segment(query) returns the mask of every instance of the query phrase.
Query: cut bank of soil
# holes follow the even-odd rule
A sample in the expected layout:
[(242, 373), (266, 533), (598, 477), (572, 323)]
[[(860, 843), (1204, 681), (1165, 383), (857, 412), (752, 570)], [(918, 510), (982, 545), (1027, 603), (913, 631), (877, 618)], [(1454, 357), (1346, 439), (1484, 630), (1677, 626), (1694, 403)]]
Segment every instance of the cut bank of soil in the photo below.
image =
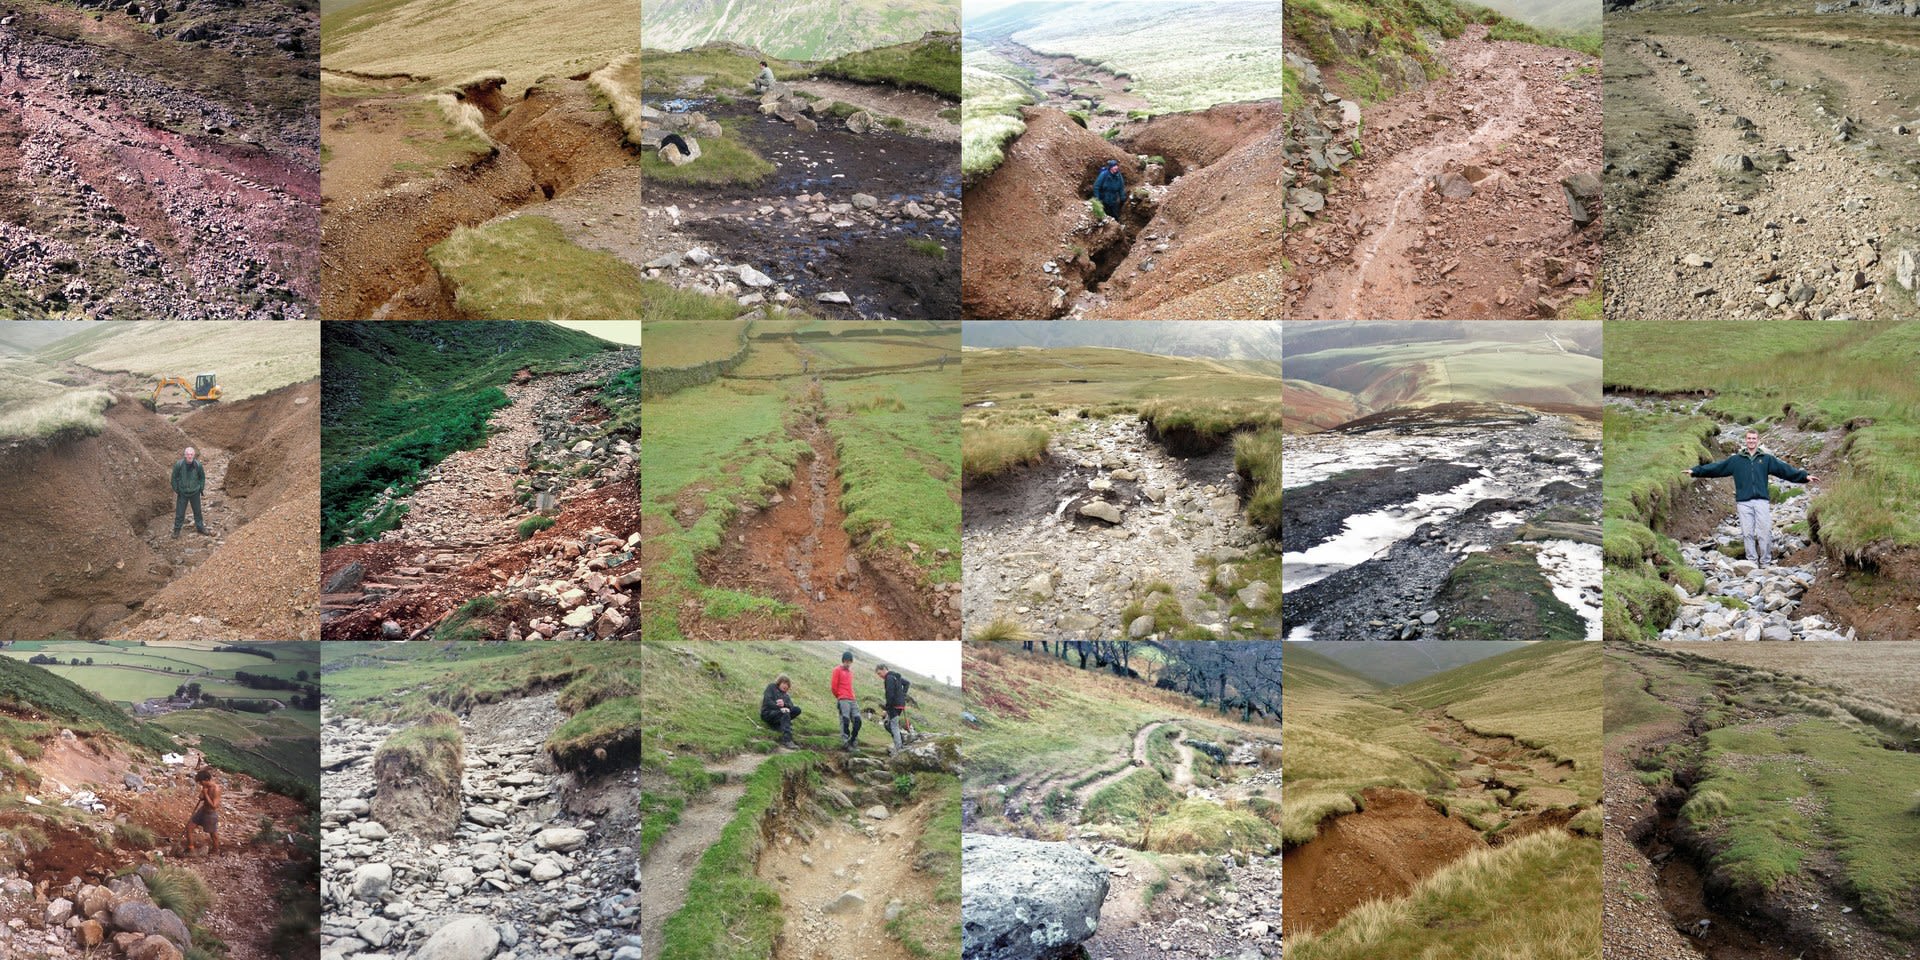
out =
[[(176, 420), (148, 411), (131, 395), (119, 392), (100, 435), (46, 445), (25, 443), (0, 452), (0, 470), (15, 494), (0, 506), (0, 526), (11, 548), (0, 552), (0, 578), (12, 585), (0, 599), (0, 634), (27, 640), (69, 635), (85, 639), (312, 639), (318, 596), (309, 578), (318, 529), (311, 505), (319, 474), (318, 384), (311, 380), (257, 397), (198, 408)], [(172, 539), (171, 467), (188, 445), (210, 453), (203, 511), (212, 539), (193, 532), (190, 509), (180, 540)]]
[[(1591, 291), (1598, 277), (1602, 240), (1598, 226), (1574, 229), (1560, 180), (1577, 172), (1598, 172), (1602, 164), (1599, 59), (1558, 48), (1486, 39), (1487, 27), (1476, 24), (1440, 47), (1449, 70), (1444, 77), (1365, 110), (1362, 157), (1346, 166), (1325, 194), (1325, 207), (1308, 225), (1288, 231), (1285, 256), (1296, 268), (1287, 281), (1288, 319), (1523, 319), (1554, 315), (1563, 302)], [(1471, 196), (1451, 199), (1436, 190), (1434, 177), (1455, 173), (1473, 184)]]
[(1403, 897), (1420, 881), (1485, 843), (1471, 826), (1438, 812), (1421, 796), (1411, 792), (1376, 788), (1365, 791), (1363, 810), (1324, 821), (1315, 839), (1285, 852), (1283, 859), (1283, 884), (1294, 892), (1283, 917), (1288, 934), (1329, 930), (1352, 909), (1370, 900)]
[[(414, 178), (397, 174), (435, 161), (407, 142), (405, 114), (419, 105), (417, 96), (385, 94), (359, 101), (331, 98), (326, 106), (330, 142), (349, 152), (337, 182), (330, 172), (321, 255), (323, 265), (322, 306), (326, 319), (462, 319), (452, 307), (452, 297), (425, 254), (459, 227), (479, 225), (515, 211), (561, 197), (605, 172), (637, 165), (634, 152), (623, 144), (623, 131), (583, 81), (555, 77), (508, 104), (494, 91), (474, 95), (496, 149)], [(637, 193), (629, 200), (607, 199), (602, 216), (630, 215), (637, 206)], [(579, 226), (568, 235), (580, 242)]]
[(845, 530), (838, 456), (817, 415), (801, 417), (796, 428), (813, 450), (797, 468), (795, 479), (766, 510), (738, 517), (724, 536), (721, 549), (704, 557), (699, 565), (704, 583), (774, 597), (800, 609), (798, 628), (763, 622), (756, 618), (683, 624), (689, 635), (713, 639), (745, 639), (777, 634), (812, 640), (886, 640), (937, 639), (955, 636), (954, 625), (941, 623), (925, 606), (910, 569), (856, 549)]

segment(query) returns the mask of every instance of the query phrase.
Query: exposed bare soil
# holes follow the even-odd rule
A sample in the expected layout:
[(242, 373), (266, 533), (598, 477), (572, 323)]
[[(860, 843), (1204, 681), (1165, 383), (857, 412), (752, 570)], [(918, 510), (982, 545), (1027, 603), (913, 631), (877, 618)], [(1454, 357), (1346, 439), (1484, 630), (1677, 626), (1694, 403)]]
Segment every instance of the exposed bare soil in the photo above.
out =
[[(318, 599), (308, 572), (317, 560), (318, 519), (312, 507), (319, 476), (318, 383), (310, 381), (253, 398), (202, 407), (177, 419), (148, 411), (129, 393), (119, 393), (99, 436), (0, 449), (0, 473), (17, 494), (0, 507), (0, 528), (13, 548), (0, 553), (0, 578), (13, 585), (0, 600), (0, 633), (16, 638), (151, 639), (315, 639)], [(188, 445), (207, 457), (208, 484), (201, 500), (210, 537), (194, 533), (190, 509), (179, 541), (171, 538), (174, 498), (169, 483), (171, 466)]]
[[(994, 171), (965, 187), (969, 213), (961, 303), (968, 319), (1279, 319), (1278, 265), (1281, 247), (1279, 107), (1277, 103), (1223, 104), (1198, 113), (1163, 117), (1129, 127), (1111, 143), (1059, 109), (1041, 105), (1021, 109), (1026, 131), (1005, 146), (1006, 159)], [(1087, 204), (1099, 166), (1109, 159), (1121, 161), (1129, 192), (1145, 190), (1103, 221), (1094, 221)], [(1165, 162), (1141, 168), (1135, 155), (1160, 156)]]
[(437, 105), (425, 104), (429, 137), (421, 135), (422, 100), (414, 92), (390, 92), (361, 97), (325, 97), (321, 106), (331, 158), (326, 167), (326, 224), (320, 253), (326, 268), (322, 304), (326, 319), (458, 319), (448, 292), (425, 252), (461, 226), (476, 226), (563, 197), (590, 181), (597, 186), (573, 202), (573, 216), (557, 218), (572, 241), (622, 254), (621, 221), (637, 211), (638, 194), (605, 187), (596, 177), (637, 166), (637, 154), (623, 143), (623, 130), (582, 79), (553, 78), (520, 93), (482, 85), (463, 93), (481, 111), (493, 148), (487, 153), (465, 153), (421, 145), (440, 135)]
[(1420, 880), (1484, 844), (1477, 830), (1430, 807), (1423, 796), (1406, 791), (1374, 789), (1364, 792), (1364, 810), (1326, 821), (1315, 839), (1285, 852), (1283, 863), (1284, 885), (1294, 891), (1283, 918), (1289, 934), (1329, 929), (1349, 911), (1370, 899), (1403, 897)]
[(274, 3), (238, 8), (200, 0), (168, 5), (173, 14), (151, 28), (118, 5), (95, 15), (80, 8), (28, 0), (11, 8), (13, 23), (0, 29), (0, 244), (0, 317), (95, 319), (300, 319), (312, 317), (319, 276), (310, 252), (319, 232), (318, 138), (306, 89), (318, 73), (317, 60), (300, 37), (317, 38), (317, 14)]
[(1323, 186), (1325, 209), (1288, 233), (1285, 256), (1295, 269), (1286, 283), (1288, 319), (1523, 319), (1556, 315), (1566, 302), (1590, 292), (1598, 281), (1601, 241), (1598, 225), (1578, 229), (1571, 220), (1562, 178), (1601, 168), (1601, 97), (1598, 59), (1565, 49), (1486, 39), (1486, 26), (1475, 25), (1438, 47), (1447, 67), (1446, 76), (1364, 110), (1358, 157)]

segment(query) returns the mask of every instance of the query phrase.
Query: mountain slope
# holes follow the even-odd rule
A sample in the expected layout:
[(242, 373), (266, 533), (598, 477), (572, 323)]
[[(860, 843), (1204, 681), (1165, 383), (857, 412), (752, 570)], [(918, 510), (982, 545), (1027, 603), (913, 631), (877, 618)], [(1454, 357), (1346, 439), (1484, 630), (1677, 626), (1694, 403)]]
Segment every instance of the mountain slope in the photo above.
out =
[(642, 23), (642, 46), (677, 51), (716, 41), (739, 43), (783, 59), (821, 60), (852, 52), (910, 40), (932, 31), (957, 31), (960, 17), (957, 0), (653, 0), (645, 5)]

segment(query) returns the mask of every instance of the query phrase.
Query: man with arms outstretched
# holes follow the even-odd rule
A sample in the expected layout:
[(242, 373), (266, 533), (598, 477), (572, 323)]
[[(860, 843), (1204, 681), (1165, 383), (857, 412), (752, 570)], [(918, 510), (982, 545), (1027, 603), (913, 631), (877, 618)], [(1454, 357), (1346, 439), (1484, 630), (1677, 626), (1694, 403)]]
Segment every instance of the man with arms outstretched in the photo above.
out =
[(1759, 450), (1759, 433), (1750, 428), (1745, 434), (1745, 449), (1717, 462), (1696, 466), (1687, 471), (1688, 478), (1731, 477), (1735, 480), (1736, 509), (1743, 536), (1746, 558), (1766, 567), (1772, 564), (1771, 522), (1768, 477), (1773, 476), (1795, 483), (1820, 483), (1820, 478)]

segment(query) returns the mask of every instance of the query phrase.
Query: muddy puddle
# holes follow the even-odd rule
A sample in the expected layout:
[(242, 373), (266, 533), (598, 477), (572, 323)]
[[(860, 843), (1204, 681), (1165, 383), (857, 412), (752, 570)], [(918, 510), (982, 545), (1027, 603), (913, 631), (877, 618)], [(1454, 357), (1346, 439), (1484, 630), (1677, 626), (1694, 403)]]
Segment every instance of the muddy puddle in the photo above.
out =
[[(811, 134), (739, 105), (707, 105), (705, 114), (728, 125), (728, 133), (776, 166), (774, 174), (760, 184), (696, 187), (652, 182), (646, 191), (649, 205), (675, 205), (684, 212), (680, 232), (688, 247), (703, 246), (725, 262), (748, 264), (771, 277), (814, 315), (843, 319), (891, 318), (932, 319), (957, 316), (960, 286), (960, 181), (957, 156), (950, 143), (908, 136), (883, 129), (864, 134), (851, 133), (840, 120), (825, 117)], [(857, 193), (875, 198), (879, 211), (905, 210), (912, 203), (928, 216), (855, 216), (848, 209)], [(822, 294), (844, 294), (849, 302), (820, 301)]]
[[(1438, 635), (1435, 605), (1453, 570), (1472, 555), (1498, 550), (1497, 557), (1531, 557), (1553, 598), (1577, 614), (1589, 640), (1600, 637), (1601, 553), (1598, 543), (1599, 459), (1594, 441), (1575, 437), (1570, 421), (1544, 415), (1531, 423), (1483, 427), (1398, 425), (1392, 435), (1337, 431), (1286, 438), (1286, 500), (1283, 566), (1290, 639), (1403, 639)], [(1534, 625), (1518, 621), (1512, 628), (1526, 634)]]

